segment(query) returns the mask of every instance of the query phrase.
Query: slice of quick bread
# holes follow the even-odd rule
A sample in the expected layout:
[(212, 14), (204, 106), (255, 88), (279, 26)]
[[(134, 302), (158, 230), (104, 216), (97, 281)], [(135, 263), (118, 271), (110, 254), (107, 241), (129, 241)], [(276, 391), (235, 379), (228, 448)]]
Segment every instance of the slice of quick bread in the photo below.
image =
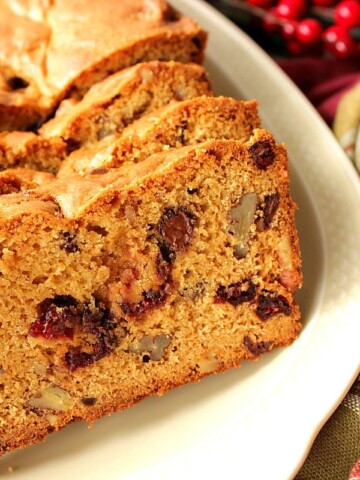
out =
[(94, 85), (81, 101), (76, 102), (68, 100), (64, 101), (55, 118), (45, 124), (40, 131), (40, 136), (30, 132), (0, 132), (0, 170), (21, 166), (55, 173), (68, 154), (84, 145), (90, 144), (115, 132), (120, 132), (128, 125), (138, 118), (159, 108), (179, 101), (203, 95), (212, 96), (211, 84), (203, 67), (193, 64), (154, 61), (140, 64), (121, 71)]
[(142, 161), (153, 154), (167, 149), (199, 143), (211, 139), (237, 139), (243, 141), (248, 140), (254, 129), (260, 126), (256, 101), (240, 101), (225, 97), (209, 97), (203, 96), (168, 105), (145, 116), (129, 125), (120, 136), (107, 138), (100, 142), (72, 153), (62, 164), (58, 173), (59, 177), (71, 176), (75, 173), (83, 174), (98, 169), (115, 168), (125, 164), (133, 164)]
[(287, 154), (283, 145), (277, 145), (270, 132), (256, 129), (249, 141), (215, 140), (156, 154), (137, 164), (100, 173), (57, 180), (28, 192), (0, 196), (0, 283), (2, 294), (0, 298), (0, 440), (1, 453), (37, 442), (76, 419), (83, 419), (91, 423), (102, 416), (128, 407), (148, 396), (161, 394), (181, 384), (197, 380), (206, 375), (239, 366), (244, 359), (254, 359), (276, 347), (290, 345), (300, 332), (300, 313), (292, 295), (301, 284), (299, 243), (294, 222), (295, 205), (290, 197)]
[(192, 63), (164, 62), (154, 61), (136, 65), (109, 76), (104, 80), (95, 84), (80, 102), (61, 108), (55, 118), (44, 124), (40, 130), (40, 134), (46, 137), (60, 137), (74, 146), (78, 147), (96, 142), (109, 135), (120, 132), (128, 125), (138, 118), (155, 110), (171, 103), (203, 95), (209, 96), (213, 94), (209, 79), (203, 67)]

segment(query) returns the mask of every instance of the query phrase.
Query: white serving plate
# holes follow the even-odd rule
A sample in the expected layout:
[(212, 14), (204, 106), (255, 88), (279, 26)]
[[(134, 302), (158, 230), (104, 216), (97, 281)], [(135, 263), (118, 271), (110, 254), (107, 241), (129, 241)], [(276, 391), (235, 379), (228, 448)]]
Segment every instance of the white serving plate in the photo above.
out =
[(75, 424), (49, 437), (46, 443), (11, 453), (0, 459), (0, 476), (18, 480), (32, 479), (49, 480), (83, 478), (87, 480), (151, 479), (166, 480), (237, 478), (244, 479), (290, 480), (301, 466), (318, 431), (339, 403), (359, 371), (360, 359), (359, 339), (360, 335), (360, 184), (357, 175), (327, 127), (306, 99), (263, 51), (235, 26), (201, 0), (172, 0), (174, 5), (197, 20), (210, 34), (206, 63), (217, 93), (242, 98), (258, 98), (264, 125), (288, 146), (291, 162), (293, 196), (300, 207), (297, 218), (304, 263), (304, 286), (298, 298), (302, 309), (304, 328), (300, 338), (289, 348), (272, 352), (256, 363), (244, 363), (241, 369), (206, 378), (198, 384), (181, 387), (160, 398), (149, 399), (126, 411), (101, 420), (90, 430), (83, 424)]

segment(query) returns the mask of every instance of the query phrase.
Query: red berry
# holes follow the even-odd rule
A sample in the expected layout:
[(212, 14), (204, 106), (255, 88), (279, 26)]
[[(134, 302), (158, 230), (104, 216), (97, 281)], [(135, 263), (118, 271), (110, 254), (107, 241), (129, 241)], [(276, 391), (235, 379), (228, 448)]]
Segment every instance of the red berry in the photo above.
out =
[(287, 20), (281, 27), (281, 33), (282, 37), (286, 40), (291, 40), (296, 39), (297, 35), (296, 36), (297, 22), (293, 20)]
[(287, 42), (287, 49), (290, 54), (294, 56), (298, 56), (301, 55), (304, 51), (304, 45), (302, 44), (297, 40), (291, 40)]
[(342, 0), (336, 7), (334, 13), (334, 18), (336, 23), (343, 26), (347, 28), (351, 28), (355, 27), (360, 26), (360, 2), (356, 0)]
[(280, 29), (276, 14), (276, 10), (275, 8), (271, 8), (267, 13), (263, 19), (262, 22), (262, 27), (266, 32), (271, 33), (275, 33)]
[(320, 41), (322, 34), (322, 27), (319, 21), (312, 18), (308, 18), (301, 21), (298, 25), (296, 31), (298, 40), (302, 43), (306, 45), (311, 45), (316, 43)]
[(358, 54), (358, 47), (356, 41), (354, 40), (350, 37), (340, 40), (336, 41), (333, 45), (331, 49), (331, 50), (337, 58), (347, 58), (352, 57)]
[(349, 37), (349, 34), (347, 30), (343, 27), (339, 25), (332, 25), (325, 30), (323, 34), (323, 37), (326, 43), (333, 44), (337, 41)]
[(277, 15), (281, 18), (296, 20), (302, 17), (306, 11), (307, 5), (304, 0), (280, 0), (280, 1), (276, 8)]
[(246, 3), (256, 6), (261, 7), (268, 7), (272, 5), (273, 4), (273, 0), (246, 0)]

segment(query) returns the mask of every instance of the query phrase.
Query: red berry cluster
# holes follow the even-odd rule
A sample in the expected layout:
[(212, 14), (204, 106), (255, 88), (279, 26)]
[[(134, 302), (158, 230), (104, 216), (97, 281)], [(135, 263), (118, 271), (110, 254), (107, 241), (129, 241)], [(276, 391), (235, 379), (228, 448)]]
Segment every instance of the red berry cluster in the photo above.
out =
[(320, 51), (324, 48), (329, 52), (339, 58), (346, 58), (360, 56), (360, 45), (355, 36), (359, 34), (360, 20), (360, 0), (311, 0), (311, 4), (306, 0), (281, 0), (275, 5), (275, 0), (246, 0), (247, 8), (261, 18), (262, 28), (271, 34), (279, 32), (285, 42), (290, 54), (297, 55), (312, 51)]

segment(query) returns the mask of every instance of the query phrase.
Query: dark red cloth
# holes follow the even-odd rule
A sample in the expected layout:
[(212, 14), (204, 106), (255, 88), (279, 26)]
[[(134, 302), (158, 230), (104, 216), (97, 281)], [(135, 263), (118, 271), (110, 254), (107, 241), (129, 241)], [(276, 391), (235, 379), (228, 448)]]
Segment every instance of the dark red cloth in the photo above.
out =
[(360, 81), (360, 59), (355, 59), (351, 61), (342, 61), (330, 59), (306, 58), (298, 59), (278, 59), (277, 63), (298, 86), (304, 93), (317, 109), (326, 122), (331, 125), (335, 115), (338, 103), (343, 95), (347, 91)]

